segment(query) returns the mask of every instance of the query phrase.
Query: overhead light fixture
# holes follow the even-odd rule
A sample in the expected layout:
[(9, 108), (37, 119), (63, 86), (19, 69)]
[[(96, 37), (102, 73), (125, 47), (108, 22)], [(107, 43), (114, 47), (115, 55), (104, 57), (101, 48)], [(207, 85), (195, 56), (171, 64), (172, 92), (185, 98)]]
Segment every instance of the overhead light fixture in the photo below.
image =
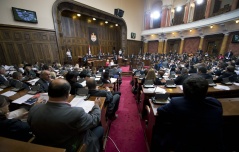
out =
[(113, 28), (113, 25), (110, 25), (110, 28)]
[(82, 14), (77, 14), (78, 17), (82, 16), (80, 15)]
[(105, 21), (106, 24), (108, 24), (108, 21)]
[(155, 11), (151, 13), (150, 16), (150, 17), (154, 19), (157, 19), (161, 16), (160, 15), (159, 11)]
[(203, 3), (205, 1), (201, 0), (197, 0), (196, 3), (199, 5)]
[(191, 32), (192, 32), (191, 28), (190, 31)]
[(97, 18), (93, 18), (94, 22), (96, 19)]
[(180, 7), (179, 5), (176, 9), (177, 12), (180, 12), (182, 9), (181, 5)]
[(118, 26), (118, 24), (115, 24), (115, 26)]
[(174, 33), (175, 32), (171, 33), (174, 34)]
[(77, 19), (76, 18), (75, 14), (74, 16), (72, 16), (73, 19)]
[(210, 28), (213, 28), (213, 25), (211, 25)]
[(239, 20), (236, 20), (236, 23), (239, 23)]

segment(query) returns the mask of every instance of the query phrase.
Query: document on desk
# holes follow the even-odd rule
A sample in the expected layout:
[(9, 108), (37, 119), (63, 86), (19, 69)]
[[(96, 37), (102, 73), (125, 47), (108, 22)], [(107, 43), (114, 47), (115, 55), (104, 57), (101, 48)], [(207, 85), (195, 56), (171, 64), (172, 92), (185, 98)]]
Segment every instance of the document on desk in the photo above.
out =
[(34, 85), (35, 85), (35, 84), (39, 79), (40, 78), (37, 78), (33, 79), (29, 81), (27, 81), (29, 84)]
[(80, 96), (76, 96), (70, 103), (72, 107), (81, 107), (86, 111), (84, 112), (89, 113), (89, 110), (90, 112), (95, 104), (95, 102), (93, 101), (86, 100), (88, 101), (83, 100), (86, 98), (83, 96), (84, 97)]
[(8, 97), (15, 95), (17, 92), (12, 91), (8, 91), (2, 94), (1, 95)]
[(165, 94), (166, 92), (166, 90), (157, 86), (155, 90), (155, 93)]
[(154, 93), (156, 89), (157, 88), (143, 88), (143, 92), (146, 93)]
[(86, 87), (86, 81), (82, 81), (84, 82), (80, 83), (83, 87)]
[(0, 88), (0, 91), (4, 90)]
[(115, 83), (117, 80), (117, 78), (110, 78), (111, 83)]
[(31, 95), (27, 94), (13, 101), (12, 102), (12, 103), (21, 104), (25, 102), (29, 99), (33, 97), (35, 95)]
[(100, 79), (101, 78), (97, 77), (96, 76), (95, 81), (99, 81)]
[(237, 86), (239, 86), (239, 83), (234, 82), (233, 84)]
[(213, 87), (216, 89), (223, 90), (230, 90), (230, 88), (228, 86), (218, 85)]

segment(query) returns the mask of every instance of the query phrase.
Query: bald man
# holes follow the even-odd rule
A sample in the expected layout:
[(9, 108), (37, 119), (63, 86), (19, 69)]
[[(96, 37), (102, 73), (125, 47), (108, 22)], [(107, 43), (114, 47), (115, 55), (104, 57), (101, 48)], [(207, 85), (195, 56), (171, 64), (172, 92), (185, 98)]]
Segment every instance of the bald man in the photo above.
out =
[(34, 84), (36, 85), (40, 85), (40, 92), (48, 92), (48, 88), (49, 84), (51, 81), (51, 76), (50, 71), (46, 70), (43, 70), (40, 75), (40, 79)]
[(68, 151), (74, 152), (83, 144), (87, 144), (87, 151), (93, 152), (100, 151), (100, 145), (99, 141), (103, 135), (103, 127), (99, 126), (101, 115), (101, 111), (99, 106), (100, 100), (96, 99), (95, 104), (90, 112), (86, 114), (82, 107), (73, 107), (67, 102), (69, 94), (71, 87), (69, 83), (64, 79), (55, 79), (50, 82), (48, 90), (49, 100), (46, 104), (39, 104), (34, 106), (30, 109), (28, 118), (28, 122), (32, 130), (36, 137), (35, 143), (49, 146), (65, 148), (67, 152)]

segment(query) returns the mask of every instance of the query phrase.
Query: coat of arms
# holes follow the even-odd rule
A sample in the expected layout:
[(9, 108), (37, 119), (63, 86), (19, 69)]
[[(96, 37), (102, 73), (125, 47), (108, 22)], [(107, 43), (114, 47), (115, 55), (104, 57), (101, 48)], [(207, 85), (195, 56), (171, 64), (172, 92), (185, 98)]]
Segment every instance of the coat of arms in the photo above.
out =
[(91, 35), (91, 39), (94, 43), (97, 39), (97, 38), (95, 34), (93, 32)]

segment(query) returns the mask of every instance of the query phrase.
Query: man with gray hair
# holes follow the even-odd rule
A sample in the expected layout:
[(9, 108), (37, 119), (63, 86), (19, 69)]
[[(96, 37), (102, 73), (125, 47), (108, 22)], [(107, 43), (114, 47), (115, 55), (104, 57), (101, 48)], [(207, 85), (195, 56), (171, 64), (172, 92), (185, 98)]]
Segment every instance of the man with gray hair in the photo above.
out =
[(40, 79), (34, 84), (36, 85), (40, 85), (40, 92), (48, 92), (48, 88), (50, 81), (51, 83), (51, 78), (50, 71), (46, 70), (43, 70), (40, 75)]

